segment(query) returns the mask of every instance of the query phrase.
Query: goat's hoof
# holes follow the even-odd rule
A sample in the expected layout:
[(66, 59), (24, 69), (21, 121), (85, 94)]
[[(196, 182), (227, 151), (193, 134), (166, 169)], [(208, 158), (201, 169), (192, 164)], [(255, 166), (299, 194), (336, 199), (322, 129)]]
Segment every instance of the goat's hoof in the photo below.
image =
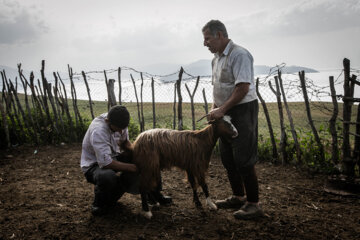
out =
[(153, 216), (151, 211), (146, 211), (148, 212), (142, 211), (141, 214), (146, 218), (149, 220), (151, 220), (152, 216)]
[(208, 205), (211, 210), (217, 210), (217, 207), (215, 203), (209, 198), (206, 199), (206, 204)]

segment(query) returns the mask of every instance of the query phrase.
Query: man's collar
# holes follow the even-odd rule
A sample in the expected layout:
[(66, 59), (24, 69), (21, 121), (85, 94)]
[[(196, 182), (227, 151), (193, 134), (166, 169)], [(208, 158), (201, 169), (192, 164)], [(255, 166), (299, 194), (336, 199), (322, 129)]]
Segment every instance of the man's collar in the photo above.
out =
[(217, 57), (221, 57), (223, 54), (224, 56), (228, 55), (230, 50), (233, 45), (234, 44), (232, 40), (230, 40), (224, 50), (222, 54), (220, 55), (217, 53), (215, 53), (216, 58)]
[(223, 55), (228, 55), (231, 48), (233, 44), (232, 40), (230, 40), (227, 45), (223, 52)]

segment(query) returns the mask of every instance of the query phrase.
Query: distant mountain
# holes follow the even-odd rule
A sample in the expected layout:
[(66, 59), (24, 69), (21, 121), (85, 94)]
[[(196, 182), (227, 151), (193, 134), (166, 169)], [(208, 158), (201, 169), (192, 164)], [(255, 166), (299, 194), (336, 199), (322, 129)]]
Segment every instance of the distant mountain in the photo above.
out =
[[(188, 73), (193, 76), (211, 76), (212, 73), (211, 68), (211, 60), (206, 59), (202, 59), (187, 65), (183, 65), (184, 70)], [(162, 72), (157, 75), (163, 75), (174, 72), (179, 71), (181, 65), (169, 64), (163, 65), (156, 65), (148, 66), (147, 71), (151, 73), (158, 72)], [(286, 66), (281, 69), (282, 73), (296, 73), (300, 71), (304, 71), (307, 73), (311, 73), (318, 72), (317, 70), (310, 68), (299, 66)], [(258, 75), (267, 75), (272, 71), (276, 70), (276, 68), (264, 65), (254, 65), (254, 72), (255, 76)], [(177, 79), (177, 75), (173, 76), (163, 77), (160, 79), (165, 82), (169, 81), (173, 81)]]
[[(282, 68), (281, 67), (281, 72), (284, 73), (297, 73), (301, 71), (305, 71), (307, 73), (314, 73), (318, 72), (317, 70), (310, 68), (299, 66), (286, 66)], [(270, 71), (273, 71), (277, 69), (276, 67), (271, 67), (264, 65), (255, 65), (254, 68), (254, 74), (257, 75), (264, 75), (269, 74)]]
[[(198, 75), (202, 76), (211, 75), (211, 60), (200, 60), (184, 66), (184, 70), (195, 76), (199, 76)], [(309, 68), (298, 66), (285, 66), (282, 70), (283, 73), (296, 73), (300, 71), (304, 71), (307, 73), (311, 73), (318, 72), (317, 70)], [(268, 74), (273, 67), (262, 65), (255, 65), (254, 68), (254, 74), (257, 75)]]
[(314, 69), (300, 66), (288, 66), (287, 68), (287, 66), (282, 69), (283, 74), (284, 73), (296, 73), (302, 71), (304, 71), (306, 73), (315, 73), (320, 72)]
[[(178, 79), (178, 74), (173, 74), (179, 71), (181, 67), (181, 64), (175, 64), (164, 63), (160, 64), (154, 64), (140, 67), (136, 67), (136, 69), (143, 72), (147, 72), (153, 75), (158, 75), (162, 76), (171, 74), (170, 76), (165, 77), (161, 77), (161, 80), (165, 82), (174, 81)], [(182, 65), (186, 73), (187, 73), (193, 76), (211, 76), (211, 60), (207, 59), (203, 59), (186, 65)], [(283, 73), (296, 73), (303, 70), (307, 73), (313, 73), (318, 71), (314, 69), (298, 66), (285, 66), (282, 70)], [(18, 72), (16, 68), (12, 68), (7, 66), (0, 65), (0, 71), (5, 70), (7, 78), (15, 81), (16, 76), (19, 80)], [(264, 65), (254, 65), (254, 75), (267, 75), (272, 69), (276, 71), (276, 68)], [(45, 73), (46, 77), (49, 82), (54, 81), (52, 73)], [(34, 71), (35, 76), (35, 80), (41, 79), (40, 70)], [(22, 70), (26, 78), (29, 79), (30, 74), (30, 70)], [(184, 74), (183, 78), (185, 79), (190, 77), (188, 75)], [(2, 82), (0, 78), (0, 85), (2, 85)], [(62, 76), (67, 74), (59, 74)]]
[(190, 74), (194, 76), (207, 76), (212, 74), (211, 65), (211, 60), (207, 60), (203, 59), (204, 60), (199, 60), (190, 64), (183, 66), (184, 70)]

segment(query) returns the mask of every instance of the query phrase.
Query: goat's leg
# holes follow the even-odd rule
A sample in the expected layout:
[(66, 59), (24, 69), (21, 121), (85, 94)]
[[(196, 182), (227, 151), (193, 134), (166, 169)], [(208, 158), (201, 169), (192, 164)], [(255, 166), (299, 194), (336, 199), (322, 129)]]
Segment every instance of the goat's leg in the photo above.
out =
[(161, 205), (159, 204), (164, 204), (162, 200), (163, 197), (161, 193), (162, 188), (162, 184), (161, 173), (159, 170), (158, 174), (159, 178), (157, 182), (155, 188), (154, 186), (154, 190), (150, 191), (148, 195), (149, 197), (150, 202), (154, 204), (152, 205), (159, 206)]
[(149, 208), (147, 194), (148, 194), (147, 191), (142, 190), (140, 191), (141, 193), (142, 207), (142, 211), (141, 213), (145, 218), (150, 219), (152, 218), (152, 213)]
[(217, 206), (215, 204), (211, 199), (209, 195), (208, 187), (206, 183), (206, 181), (205, 183), (204, 181), (200, 184), (205, 195), (206, 199), (206, 204), (208, 205), (210, 209), (217, 210)]
[(202, 205), (198, 197), (197, 190), (197, 188), (193, 174), (189, 172), (187, 172), (188, 177), (188, 181), (189, 181), (191, 186), (193, 190), (193, 200), (195, 204), (197, 207), (201, 207)]

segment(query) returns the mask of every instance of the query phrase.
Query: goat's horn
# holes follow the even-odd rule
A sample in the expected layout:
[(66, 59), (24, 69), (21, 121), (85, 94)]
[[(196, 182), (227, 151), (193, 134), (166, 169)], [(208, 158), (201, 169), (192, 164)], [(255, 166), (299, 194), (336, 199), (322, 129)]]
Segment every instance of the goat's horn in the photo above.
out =
[(199, 119), (196, 121), (198, 122), (205, 118), (206, 117), (210, 115), (208, 114), (207, 114), (203, 116)]

